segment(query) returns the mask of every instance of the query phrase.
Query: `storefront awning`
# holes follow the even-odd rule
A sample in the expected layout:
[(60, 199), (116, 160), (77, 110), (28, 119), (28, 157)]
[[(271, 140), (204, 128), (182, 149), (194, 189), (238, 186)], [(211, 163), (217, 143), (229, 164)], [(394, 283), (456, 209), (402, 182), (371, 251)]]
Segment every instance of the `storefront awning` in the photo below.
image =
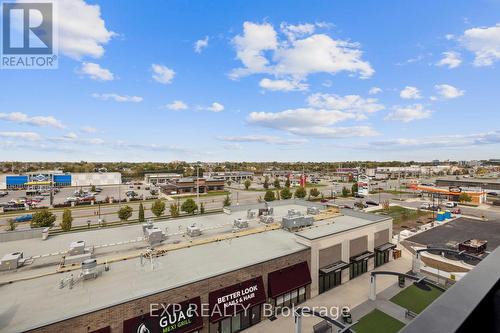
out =
[(263, 280), (261, 276), (220, 289), (209, 293), (210, 322), (214, 323), (226, 317), (229, 317), (253, 306), (261, 304), (266, 301), (266, 294), (264, 288)]
[(338, 261), (338, 262), (332, 264), (324, 267), (320, 269), (320, 272), (324, 274), (328, 274), (334, 271), (335, 271), (347, 268), (349, 267), (349, 264), (342, 261)]
[(293, 265), (281, 270), (275, 271), (268, 274), (268, 278), (269, 296), (273, 298), (304, 286), (311, 283), (311, 277), (308, 265), (306, 261)]
[(396, 246), (395, 244), (389, 243), (385, 243), (375, 248), (375, 251), (382, 252), (390, 249), (394, 249)]
[(363, 253), (356, 256), (350, 258), (350, 261), (353, 262), (360, 261), (364, 259), (370, 258), (370, 257), (374, 256), (374, 253), (369, 251), (367, 251)]

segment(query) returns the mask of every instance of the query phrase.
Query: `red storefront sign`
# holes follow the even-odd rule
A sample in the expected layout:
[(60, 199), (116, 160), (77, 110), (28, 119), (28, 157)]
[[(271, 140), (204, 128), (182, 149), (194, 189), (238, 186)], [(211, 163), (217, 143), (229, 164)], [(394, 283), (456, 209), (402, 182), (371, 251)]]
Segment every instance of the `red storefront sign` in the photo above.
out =
[(266, 301), (266, 297), (262, 276), (252, 279), (209, 293), (210, 322), (215, 322), (226, 317), (232, 316), (244, 310), (248, 310), (253, 306), (264, 303)]
[(272, 272), (268, 274), (268, 278), (269, 296), (275, 298), (278, 296), (307, 285), (312, 282), (308, 264), (306, 261), (290, 266), (280, 270)]
[(123, 321), (123, 333), (189, 333), (201, 329), (203, 325), (201, 302), (200, 296), (177, 304), (169, 304), (164, 307), (160, 306), (155, 307), (156, 310), (152, 313), (149, 313)]

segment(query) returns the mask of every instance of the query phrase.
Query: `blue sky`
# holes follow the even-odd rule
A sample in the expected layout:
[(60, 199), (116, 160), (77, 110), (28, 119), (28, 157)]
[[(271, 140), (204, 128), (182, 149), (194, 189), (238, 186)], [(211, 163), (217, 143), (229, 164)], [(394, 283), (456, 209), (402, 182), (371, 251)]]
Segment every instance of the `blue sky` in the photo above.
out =
[(240, 161), (301, 161), (475, 159), (499, 158), (500, 138), (498, 107), (500, 103), (500, 1), (239, 1), (98, 1), (58, 0), (59, 45), (59, 68), (55, 70), (0, 70), (0, 160), (53, 161), (167, 161), (171, 160)]

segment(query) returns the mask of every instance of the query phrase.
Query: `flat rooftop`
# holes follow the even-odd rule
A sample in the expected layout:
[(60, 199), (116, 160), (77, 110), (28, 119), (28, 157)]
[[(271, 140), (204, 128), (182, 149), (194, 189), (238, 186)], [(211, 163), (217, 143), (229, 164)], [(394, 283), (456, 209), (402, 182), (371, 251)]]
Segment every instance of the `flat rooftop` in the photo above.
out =
[[(309, 248), (296, 242), (294, 234), (283, 230), (274, 230), (228, 240), (210, 243), (170, 252), (164, 256), (153, 260), (153, 267), (148, 260), (142, 267), (139, 258), (111, 264), (109, 272), (103, 272), (97, 279), (78, 282), (72, 289), (59, 289), (60, 278), (68, 277), (71, 273), (55, 274), (1, 286), (0, 292), (4, 301), (0, 303), (0, 332), (19, 332), (45, 325), (163, 291), (171, 289), (290, 254), (308, 249)], [(36, 303), (36, 310), (32, 307)], [(79, 274), (78, 269), (74, 274)]]
[(484, 221), (462, 217), (438, 226), (408, 238), (406, 239), (409, 241), (424, 245), (446, 246), (447, 242), (455, 242), (460, 243), (470, 239), (488, 240), (487, 251), (492, 251), (500, 245), (500, 221), (496, 220)]
[(309, 240), (317, 239), (350, 230), (366, 226), (375, 223), (391, 219), (391, 217), (381, 215), (371, 214), (350, 210), (352, 209), (342, 209), (341, 212), (343, 215), (317, 223), (311, 227), (296, 233), (299, 236)]

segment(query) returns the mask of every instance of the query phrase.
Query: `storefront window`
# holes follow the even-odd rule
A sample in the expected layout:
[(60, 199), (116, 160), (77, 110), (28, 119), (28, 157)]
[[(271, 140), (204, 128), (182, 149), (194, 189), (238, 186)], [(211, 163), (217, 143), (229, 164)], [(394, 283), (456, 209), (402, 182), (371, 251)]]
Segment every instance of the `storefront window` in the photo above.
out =
[(231, 328), (231, 318), (227, 318), (223, 320), (222, 320), (220, 324), (220, 332), (223, 333), (232, 333)]
[(241, 329), (240, 320), (240, 316), (238, 315), (232, 317), (232, 331), (235, 332), (240, 330)]

